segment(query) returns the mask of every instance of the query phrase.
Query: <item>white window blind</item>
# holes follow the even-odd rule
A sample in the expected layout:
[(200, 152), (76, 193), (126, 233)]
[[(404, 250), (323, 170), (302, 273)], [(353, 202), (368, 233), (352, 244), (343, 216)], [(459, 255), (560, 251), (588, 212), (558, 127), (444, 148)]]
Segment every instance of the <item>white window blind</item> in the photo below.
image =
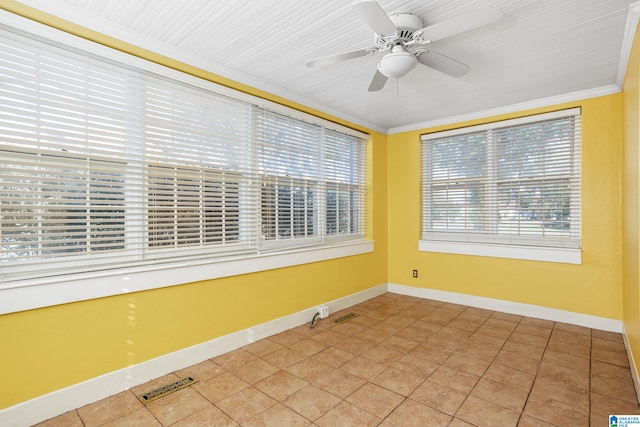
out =
[(364, 158), (365, 154), (363, 144), (356, 138), (347, 136), (338, 132), (328, 130), (325, 134), (324, 150), (325, 156), (324, 164), (326, 189), (325, 197), (326, 201), (326, 209), (325, 220), (327, 236), (337, 238), (354, 234), (364, 237), (363, 233), (365, 228), (365, 181)]
[[(250, 214), (252, 203), (250, 148), (250, 106), (245, 103), (187, 86), (156, 78), (145, 82), (144, 93), (145, 114), (144, 127), (145, 155), (147, 184), (146, 199), (148, 234), (148, 248), (152, 250), (177, 248), (218, 246), (217, 250), (248, 248), (254, 239), (255, 215)], [(241, 216), (241, 208), (248, 213)]]
[(322, 127), (259, 108), (257, 115), (257, 135), (259, 150), (259, 166), (261, 181), (261, 210), (262, 242), (298, 239), (298, 243), (316, 242), (321, 236), (318, 219), (318, 209), (320, 209), (319, 180), (320, 165), (322, 161), (320, 149), (322, 133)]
[(423, 136), (423, 240), (525, 245), (551, 247), (579, 248), (581, 239), (581, 124), (579, 108)]
[(0, 49), (0, 108), (2, 115), (0, 122), (0, 218), (2, 243), (0, 259), (14, 263), (44, 259), (78, 257), (89, 254), (119, 253), (125, 249), (125, 178), (127, 170), (125, 154), (126, 129), (129, 118), (123, 106), (126, 102), (128, 86), (126, 76), (108, 63), (99, 63), (87, 58), (76, 57), (41, 43), (32, 43), (20, 36), (4, 32)]
[(259, 109), (257, 130), (259, 167), (261, 180), (261, 239), (263, 248), (276, 247), (283, 241), (299, 245), (334, 239), (338, 235), (353, 238), (364, 238), (364, 197), (365, 191), (364, 168), (364, 144), (361, 139), (338, 132), (267, 110)]
[[(262, 248), (285, 249), (307, 244), (322, 245), (327, 239), (327, 217), (350, 219), (339, 231), (347, 240), (364, 238), (364, 139), (322, 125), (281, 114), (205, 88), (207, 82), (194, 85), (5, 28), (0, 30), (0, 279), (4, 281), (201, 258), (257, 254)], [(325, 168), (331, 184), (346, 194), (358, 194), (327, 213)]]

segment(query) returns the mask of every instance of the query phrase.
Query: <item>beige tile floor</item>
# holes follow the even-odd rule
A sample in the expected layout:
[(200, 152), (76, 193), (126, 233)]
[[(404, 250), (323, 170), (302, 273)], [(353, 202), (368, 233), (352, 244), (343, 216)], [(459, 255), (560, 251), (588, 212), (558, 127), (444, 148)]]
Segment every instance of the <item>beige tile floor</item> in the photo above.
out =
[[(313, 330), (304, 325), (171, 374), (44, 422), (40, 426), (347, 426), (498, 426), (608, 426), (608, 414), (640, 414), (621, 335), (571, 325), (387, 293), (321, 320)], [(200, 382), (146, 405), (141, 404), (135, 396), (185, 377), (194, 376)], [(359, 316), (338, 325), (332, 321), (349, 312)]]

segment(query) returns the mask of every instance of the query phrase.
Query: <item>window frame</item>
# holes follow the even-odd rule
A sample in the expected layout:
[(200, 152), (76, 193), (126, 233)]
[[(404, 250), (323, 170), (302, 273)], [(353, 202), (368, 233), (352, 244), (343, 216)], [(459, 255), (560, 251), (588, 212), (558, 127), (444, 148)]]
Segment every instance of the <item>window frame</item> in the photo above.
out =
[[(479, 125), (421, 135), (422, 151), (422, 211), (421, 215), (422, 225), (422, 236), (418, 243), (418, 251), (526, 260), (575, 264), (582, 264), (581, 207), (582, 200), (581, 189), (581, 157), (582, 149), (581, 126), (581, 108), (574, 108), (487, 123)], [(482, 133), (490, 134), (503, 128), (532, 124), (543, 121), (548, 121), (569, 116), (576, 117), (577, 125), (574, 129), (571, 163), (572, 168), (570, 175), (578, 185), (578, 189), (571, 192), (578, 200), (571, 199), (570, 210), (572, 235), (578, 235), (577, 242), (571, 241), (563, 246), (544, 244), (541, 237), (535, 237), (500, 235), (484, 235), (474, 241), (473, 233), (461, 232), (460, 233), (429, 231), (428, 227), (430, 203), (426, 190), (430, 165), (426, 163), (426, 152), (429, 140)], [(482, 181), (497, 187), (500, 180), (497, 172), (488, 165), (486, 175), (491, 177), (482, 178)], [(487, 142), (488, 149), (487, 164), (491, 163), (490, 157), (494, 157), (497, 143), (489, 138)], [(490, 221), (497, 223), (497, 199), (493, 208), (489, 210)], [(497, 191), (491, 192), (497, 197)]]
[[(252, 252), (229, 253), (211, 258), (204, 258), (196, 249), (190, 257), (185, 250), (186, 256), (172, 262), (162, 262), (157, 259), (132, 266), (69, 274), (62, 269), (49, 276), (16, 280), (7, 280), (0, 277), (0, 314), (8, 313), (77, 301), (183, 284), (196, 281), (207, 280), (233, 276), (374, 252), (374, 242), (363, 235), (351, 240), (328, 240), (314, 246), (283, 248), (277, 251), (263, 251), (256, 235), (252, 244), (256, 250)], [(241, 101), (282, 114), (365, 140), (364, 153), (368, 152), (369, 135), (316, 116), (200, 78), (196, 76), (136, 57), (16, 15), (0, 9), (0, 24), (23, 34), (30, 34), (113, 61), (144, 70), (164, 77)], [(365, 158), (365, 169), (370, 168), (370, 160)], [(368, 209), (369, 203), (365, 197), (363, 209)], [(252, 185), (259, 189), (254, 177)], [(84, 260), (78, 260), (78, 265), (86, 264)]]

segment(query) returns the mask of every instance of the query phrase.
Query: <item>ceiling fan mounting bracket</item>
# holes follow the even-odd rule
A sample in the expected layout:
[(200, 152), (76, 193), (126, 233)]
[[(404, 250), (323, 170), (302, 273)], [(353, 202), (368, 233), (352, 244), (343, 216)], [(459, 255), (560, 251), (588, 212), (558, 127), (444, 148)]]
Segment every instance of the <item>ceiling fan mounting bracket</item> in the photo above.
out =
[(431, 40), (424, 40), (423, 35), (424, 32), (422, 30), (420, 31), (414, 32), (413, 37), (413, 41), (416, 43), (420, 44), (424, 44), (431, 43)]

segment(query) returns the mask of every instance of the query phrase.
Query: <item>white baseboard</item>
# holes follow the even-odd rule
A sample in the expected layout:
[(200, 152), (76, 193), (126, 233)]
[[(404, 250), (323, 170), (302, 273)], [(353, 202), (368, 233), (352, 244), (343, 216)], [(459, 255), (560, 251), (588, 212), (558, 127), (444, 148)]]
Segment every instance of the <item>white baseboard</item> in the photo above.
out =
[(623, 322), (623, 335), (624, 343), (630, 367), (630, 369), (633, 381), (636, 394), (636, 398), (640, 404), (640, 376), (638, 372), (637, 367), (635, 360), (630, 344), (626, 330)]
[[(118, 393), (151, 380), (198, 363), (208, 359), (242, 347), (251, 343), (309, 322), (317, 311), (317, 306), (240, 331), (193, 346), (135, 365), (112, 372), (18, 404), (0, 411), (0, 426), (9, 427), (21, 427), (35, 424), (57, 416), (74, 409)], [(387, 283), (326, 303), (331, 313), (344, 309), (385, 293), (387, 289)]]
[(389, 283), (388, 288), (389, 292), (406, 295), (481, 308), (513, 314), (561, 322), (607, 331), (619, 333), (623, 333), (623, 324), (622, 320), (611, 319), (534, 305), (452, 292)]

